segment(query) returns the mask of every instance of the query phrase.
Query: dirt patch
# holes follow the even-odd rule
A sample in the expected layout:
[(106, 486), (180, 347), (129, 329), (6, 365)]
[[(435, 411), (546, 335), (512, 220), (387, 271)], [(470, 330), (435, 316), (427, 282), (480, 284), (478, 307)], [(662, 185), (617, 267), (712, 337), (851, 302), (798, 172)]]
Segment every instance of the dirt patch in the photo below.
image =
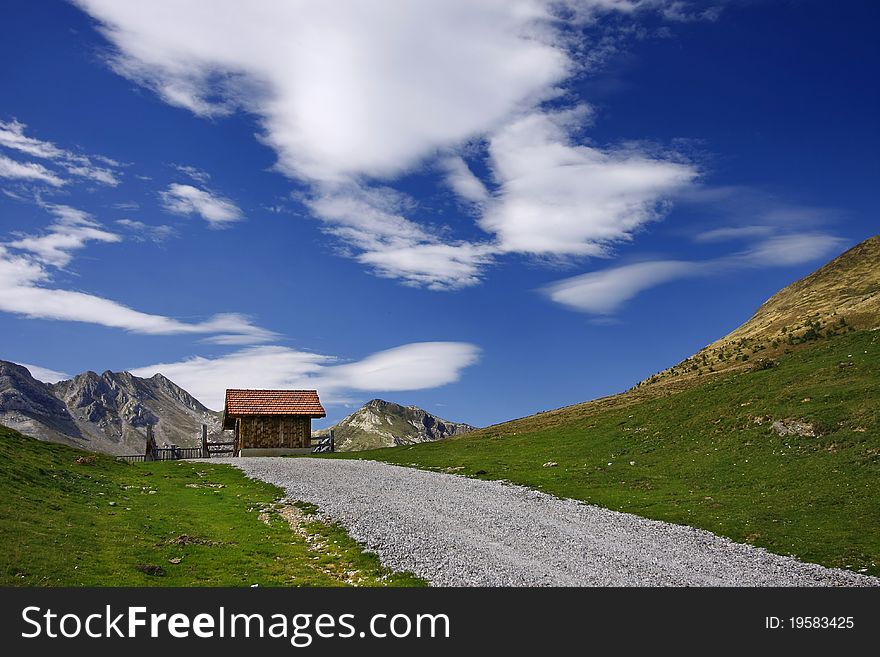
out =
[(135, 567), (140, 571), (151, 576), (164, 576), (166, 573), (164, 569), (161, 566), (148, 564), (139, 564)]
[[(315, 553), (315, 559), (325, 556), (329, 558), (329, 563), (319, 566), (324, 573), (341, 582), (354, 586), (359, 586), (366, 582), (367, 578), (358, 569), (339, 569), (340, 565), (345, 563), (345, 559), (338, 549), (320, 534), (309, 531), (307, 525), (314, 522), (314, 518), (306, 515), (300, 508), (293, 504), (283, 504), (276, 506), (275, 510), (287, 523), (293, 533), (300, 537), (306, 542), (309, 552)], [(259, 514), (259, 519), (266, 524), (270, 522), (271, 515), (265, 511)]]
[(183, 534), (173, 538), (164, 541), (163, 545), (176, 545), (180, 546), (195, 545), (218, 545), (218, 542), (193, 536)]

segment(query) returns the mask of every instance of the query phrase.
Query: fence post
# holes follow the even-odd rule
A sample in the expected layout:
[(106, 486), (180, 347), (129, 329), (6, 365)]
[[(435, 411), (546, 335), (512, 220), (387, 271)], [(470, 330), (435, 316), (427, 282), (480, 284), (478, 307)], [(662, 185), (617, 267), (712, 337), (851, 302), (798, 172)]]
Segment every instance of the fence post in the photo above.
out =
[(204, 424), (201, 425), (202, 433), (202, 438), (201, 442), (202, 446), (202, 458), (210, 458), (207, 437), (207, 426)]
[(153, 434), (153, 426), (149, 423), (146, 427), (146, 447), (144, 459), (146, 461), (151, 461), (155, 460), (156, 454), (156, 445)]

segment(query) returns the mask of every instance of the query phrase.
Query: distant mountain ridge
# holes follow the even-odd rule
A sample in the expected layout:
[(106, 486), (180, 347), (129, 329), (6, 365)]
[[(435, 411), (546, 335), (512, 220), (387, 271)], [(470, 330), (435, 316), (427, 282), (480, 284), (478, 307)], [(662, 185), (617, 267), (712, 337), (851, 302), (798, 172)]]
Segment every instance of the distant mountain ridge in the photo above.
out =
[(200, 437), (201, 424), (206, 424), (211, 435), (220, 433), (219, 414), (207, 408), (187, 392), (159, 373), (149, 378), (137, 377), (128, 372), (84, 372), (71, 379), (49, 384), (36, 380), (25, 367), (8, 361), (0, 361), (0, 423), (38, 439), (58, 442), (93, 451), (115, 454), (136, 454), (143, 451), (147, 425), (154, 424), (154, 434), (159, 444), (196, 445)]
[(313, 432), (314, 437), (326, 436), (333, 429), (337, 451), (354, 451), (414, 444), (439, 440), (452, 436), (458, 436), (477, 429), (468, 424), (446, 420), (433, 415), (415, 406), (405, 406), (379, 399), (373, 399), (356, 411), (331, 427)]

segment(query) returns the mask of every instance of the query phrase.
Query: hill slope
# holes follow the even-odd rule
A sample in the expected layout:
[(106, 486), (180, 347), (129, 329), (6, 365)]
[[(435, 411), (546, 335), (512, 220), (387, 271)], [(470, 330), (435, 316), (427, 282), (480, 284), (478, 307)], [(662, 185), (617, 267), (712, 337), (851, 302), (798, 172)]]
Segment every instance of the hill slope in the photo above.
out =
[(239, 470), (228, 465), (184, 461), (123, 464), (106, 455), (94, 454), (36, 440), (0, 426), (0, 536), (0, 586), (258, 586), (421, 585), (418, 579), (382, 568), (376, 555), (368, 554), (338, 526), (318, 521), (309, 507), (279, 503), (283, 490), (246, 477)]
[(201, 424), (206, 424), (211, 435), (220, 431), (219, 416), (160, 373), (148, 379), (137, 377), (127, 372), (114, 373), (107, 371), (100, 375), (88, 371), (71, 379), (48, 385), (34, 379), (26, 368), (11, 362), (0, 361), (0, 423), (33, 437), (93, 451), (115, 454), (141, 453), (144, 448), (146, 426), (152, 423), (158, 444), (196, 445), (200, 438)]
[(328, 435), (333, 429), (337, 451), (354, 451), (414, 444), (439, 440), (452, 436), (459, 436), (474, 430), (475, 427), (442, 419), (414, 406), (404, 406), (379, 399), (373, 399), (355, 412), (331, 427), (313, 432), (316, 437)]
[[(438, 443), (371, 452), (361, 457), (516, 482), (549, 492), (648, 517), (700, 527), (731, 538), (827, 565), (880, 574), (880, 411), (880, 314), (876, 306), (880, 257), (877, 237), (872, 239), (776, 295), (742, 328), (715, 344), (729, 344), (740, 335), (759, 335), (763, 341), (781, 327), (838, 316), (846, 318), (845, 330), (798, 330), (793, 339), (778, 345), (772, 359), (762, 360), (763, 354), (713, 371), (646, 382), (625, 393), (519, 419)], [(816, 306), (799, 303), (808, 298)]]
[(646, 383), (686, 382), (694, 377), (732, 369), (744, 369), (751, 358), (774, 358), (790, 347), (833, 335), (877, 327), (880, 316), (880, 234), (858, 244), (808, 276), (782, 289), (761, 305), (751, 318), (732, 332), (702, 349), (695, 355), (649, 379)]

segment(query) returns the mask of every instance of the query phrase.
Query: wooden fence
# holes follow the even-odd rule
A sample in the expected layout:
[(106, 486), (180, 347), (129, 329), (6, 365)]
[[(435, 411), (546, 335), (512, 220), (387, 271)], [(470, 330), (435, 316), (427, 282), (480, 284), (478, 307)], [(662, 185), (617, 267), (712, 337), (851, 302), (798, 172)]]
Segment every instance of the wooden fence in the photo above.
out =
[(313, 438), (310, 440), (312, 451), (312, 453), (331, 453), (335, 451), (335, 440), (333, 431), (331, 431), (329, 436), (320, 438)]
[[(152, 424), (147, 426), (146, 449), (144, 455), (128, 455), (118, 456), (117, 460), (124, 461), (129, 463), (204, 458), (210, 458), (223, 455), (234, 456), (234, 449), (235, 445), (233, 441), (212, 442), (207, 440), (207, 426), (202, 424), (201, 447), (181, 447), (174, 445), (159, 448), (155, 441)], [(329, 436), (310, 439), (310, 448), (312, 453), (331, 453), (335, 451), (335, 440), (334, 433), (332, 430)]]

